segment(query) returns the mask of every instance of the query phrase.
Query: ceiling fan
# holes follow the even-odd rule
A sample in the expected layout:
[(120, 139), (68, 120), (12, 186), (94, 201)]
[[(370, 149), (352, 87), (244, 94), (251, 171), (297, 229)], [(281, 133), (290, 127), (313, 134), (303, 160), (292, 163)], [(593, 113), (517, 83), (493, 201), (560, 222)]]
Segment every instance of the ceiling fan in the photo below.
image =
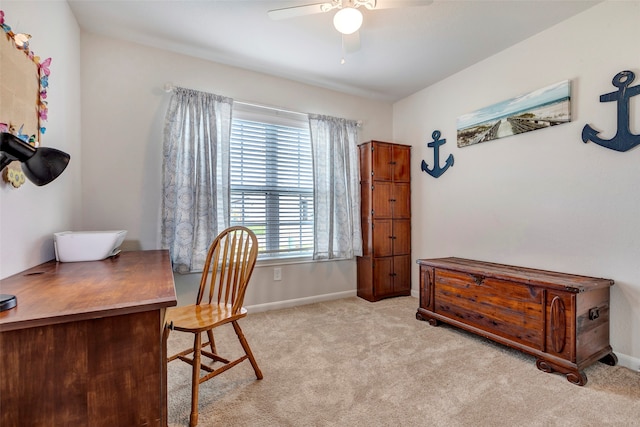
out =
[[(325, 2), (276, 9), (268, 11), (268, 16), (275, 20), (279, 20), (320, 13), (326, 13), (337, 9), (333, 21), (335, 29), (342, 34), (343, 46), (343, 51), (347, 53), (351, 53), (360, 49), (360, 41), (359, 30), (363, 22), (363, 16), (359, 9), (361, 6), (368, 10), (376, 10), (417, 6), (425, 6), (431, 4), (434, 0), (330, 0)], [(344, 57), (341, 62), (344, 63)]]

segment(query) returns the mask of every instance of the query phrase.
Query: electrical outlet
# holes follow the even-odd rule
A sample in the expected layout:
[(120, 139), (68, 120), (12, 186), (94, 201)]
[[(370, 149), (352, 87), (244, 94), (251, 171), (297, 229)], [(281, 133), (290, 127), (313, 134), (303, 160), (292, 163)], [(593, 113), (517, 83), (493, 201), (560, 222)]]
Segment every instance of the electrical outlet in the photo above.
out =
[(274, 281), (278, 281), (282, 280), (281, 272), (281, 268), (279, 267), (275, 267), (273, 271), (273, 279)]

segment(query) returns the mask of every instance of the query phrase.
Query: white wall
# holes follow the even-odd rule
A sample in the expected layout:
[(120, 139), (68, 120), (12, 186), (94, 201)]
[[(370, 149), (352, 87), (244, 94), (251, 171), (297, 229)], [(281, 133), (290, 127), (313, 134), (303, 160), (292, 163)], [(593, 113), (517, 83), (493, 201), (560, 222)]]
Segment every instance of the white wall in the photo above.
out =
[(41, 138), (41, 145), (62, 150), (72, 155), (70, 164), (60, 177), (46, 186), (38, 187), (28, 181), (17, 189), (0, 181), (0, 279), (12, 275), (53, 258), (53, 233), (78, 227), (81, 223), (80, 212), (80, 176), (81, 154), (80, 127), (80, 30), (66, 2), (30, 2), (1, 0), (0, 8), (5, 14), (5, 22), (16, 32), (31, 33), (30, 50), (43, 59), (52, 58), (47, 96), (49, 110), (48, 121), (44, 122), (47, 130)]
[[(228, 96), (240, 101), (252, 102), (296, 111), (323, 114), (364, 121), (360, 136), (361, 141), (376, 139), (386, 140), (391, 138), (392, 105), (339, 93), (166, 51), (82, 32), (82, 69), (83, 143), (82, 182), (84, 228), (89, 229), (128, 229), (127, 248), (151, 249), (159, 247), (158, 232), (162, 172), (162, 132), (166, 109), (170, 95), (163, 90), (166, 83)], [(267, 304), (282, 301), (331, 296), (355, 295), (356, 284), (355, 261), (291, 264), (282, 266), (282, 281), (273, 281), (272, 267), (257, 267), (245, 301), (248, 305)], [(199, 275), (176, 275), (176, 286), (180, 303), (192, 302)]]
[[(640, 83), (640, 3), (636, 2), (606, 2), (396, 103), (393, 110), (394, 141), (412, 145), (413, 259), (454, 256), (614, 279), (616, 283), (611, 292), (611, 343), (622, 364), (640, 370), (640, 205), (640, 147), (622, 154), (581, 140), (581, 129), (587, 124), (602, 130), (604, 139), (612, 137), (616, 130), (616, 103), (599, 103), (599, 95), (617, 90), (611, 83), (613, 76), (624, 69), (636, 72), (635, 86)], [(456, 147), (456, 118), (461, 115), (566, 79), (572, 82), (572, 123), (462, 148)], [(436, 180), (420, 170), (421, 159), (433, 163), (433, 150), (426, 147), (434, 130), (440, 130), (447, 143), (440, 147), (442, 163), (451, 152), (455, 159), (454, 166)], [(631, 99), (632, 132), (640, 135), (640, 96)], [(414, 265), (412, 289), (417, 295), (419, 270)]]

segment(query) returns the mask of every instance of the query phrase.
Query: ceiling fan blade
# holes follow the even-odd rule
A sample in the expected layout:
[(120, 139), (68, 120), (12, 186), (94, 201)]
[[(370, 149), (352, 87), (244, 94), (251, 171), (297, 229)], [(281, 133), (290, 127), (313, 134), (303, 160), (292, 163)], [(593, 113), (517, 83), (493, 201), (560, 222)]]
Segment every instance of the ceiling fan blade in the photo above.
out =
[(344, 34), (342, 35), (343, 39), (343, 44), (345, 53), (353, 53), (359, 50), (361, 45), (360, 44), (360, 38), (359, 31), (357, 31), (348, 35)]
[(427, 6), (433, 3), (433, 0), (375, 0), (375, 6), (373, 10), (385, 9), (396, 8), (413, 7), (418, 6)]
[(321, 8), (322, 5), (327, 4), (326, 3), (318, 3), (291, 7), (271, 10), (267, 12), (269, 17), (274, 20), (287, 19), (311, 14), (322, 13), (323, 11)]

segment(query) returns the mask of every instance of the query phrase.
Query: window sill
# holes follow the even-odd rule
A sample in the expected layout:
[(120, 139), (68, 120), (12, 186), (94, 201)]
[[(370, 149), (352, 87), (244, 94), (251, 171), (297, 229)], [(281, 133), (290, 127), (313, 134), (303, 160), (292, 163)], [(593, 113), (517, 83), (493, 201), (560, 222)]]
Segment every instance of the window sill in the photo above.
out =
[(355, 261), (355, 257), (352, 259), (337, 259), (315, 260), (310, 256), (308, 257), (302, 257), (282, 258), (267, 260), (258, 260), (256, 263), (256, 268), (265, 267), (286, 265), (295, 264), (320, 263), (329, 262), (351, 261)]

